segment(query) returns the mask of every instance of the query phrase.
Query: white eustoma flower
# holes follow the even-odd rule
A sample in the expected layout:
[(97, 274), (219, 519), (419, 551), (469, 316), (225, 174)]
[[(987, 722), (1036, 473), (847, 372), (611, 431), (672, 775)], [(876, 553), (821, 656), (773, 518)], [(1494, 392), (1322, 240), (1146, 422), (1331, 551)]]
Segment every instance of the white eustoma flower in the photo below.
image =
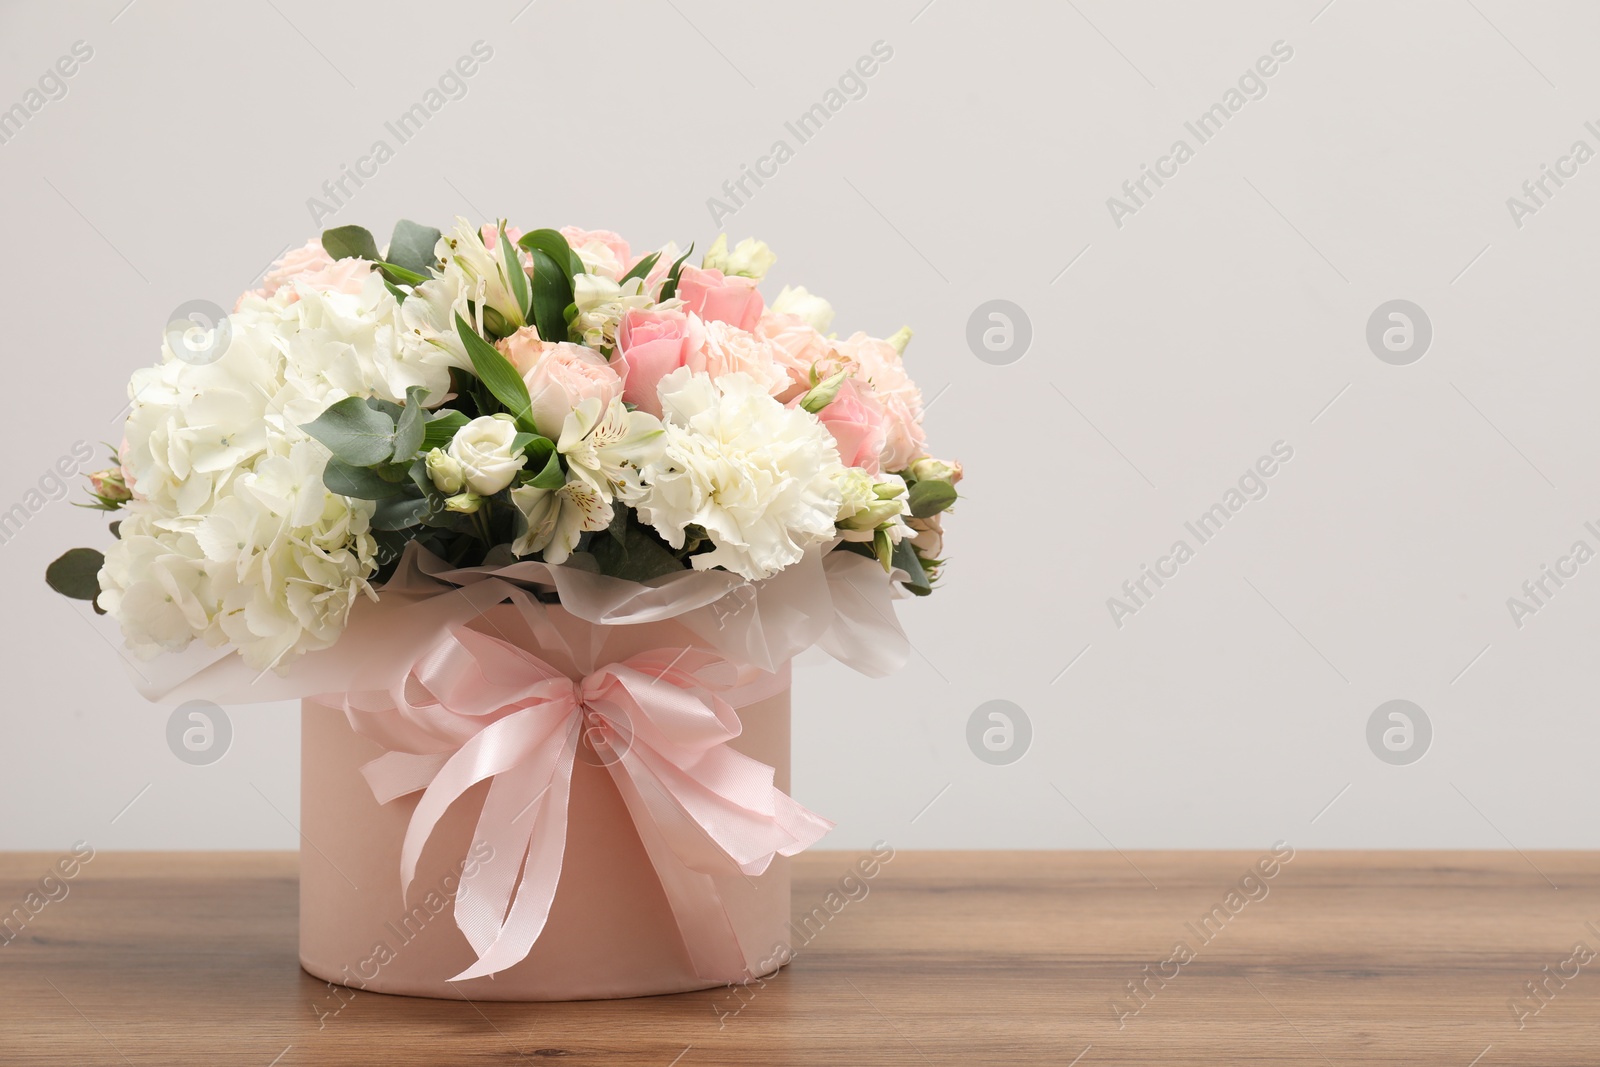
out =
[(832, 436), (812, 414), (779, 404), (756, 379), (737, 371), (714, 379), (679, 367), (660, 382), (665, 444), (662, 456), (643, 471), (645, 489), (637, 504), (638, 514), (675, 548), (683, 547), (688, 526), (704, 528), (715, 548), (690, 558), (695, 569), (723, 567), (753, 581), (768, 578), (801, 559), (807, 548), (833, 538), (842, 495), (837, 482), (843, 470)]
[(728, 275), (738, 275), (761, 281), (778, 259), (766, 243), (752, 238), (742, 239), (730, 252), (728, 248), (726, 234), (720, 234), (703, 258), (702, 265), (704, 269), (717, 269)]
[(546, 563), (563, 564), (575, 549), (581, 533), (603, 529), (612, 521), (614, 513), (611, 504), (595, 489), (583, 480), (568, 480), (560, 489), (544, 489), (528, 485), (511, 489), (511, 498), (527, 522), (527, 531), (512, 544), (513, 551), (518, 557), (541, 552)]
[(442, 493), (453, 495), (461, 492), (465, 484), (465, 473), (460, 463), (441, 448), (432, 448), (425, 457), (425, 467), (430, 479), (435, 487)]
[(662, 421), (643, 411), (629, 411), (619, 398), (603, 408), (599, 397), (582, 401), (567, 417), (557, 444), (558, 451), (567, 459), (571, 475), (581, 480), (609, 501), (615, 496), (627, 501), (636, 498), (640, 490), (640, 468), (659, 460), (664, 448)]
[(785, 286), (769, 307), (775, 313), (795, 315), (820, 333), (826, 333), (834, 318), (834, 311), (827, 299), (811, 294), (802, 286), (791, 287)]
[(913, 532), (903, 519), (910, 511), (906, 481), (901, 476), (890, 474), (874, 477), (861, 468), (847, 468), (836, 481), (844, 497), (836, 520), (840, 534), (845, 540), (870, 541), (877, 530), (884, 529), (892, 541), (896, 543)]
[(459, 466), (463, 483), (467, 488), (481, 496), (491, 496), (507, 487), (526, 463), (526, 455), (520, 450), (514, 450), (516, 427), (512, 421), (494, 416), (481, 416), (470, 421), (456, 432), (448, 447), (448, 455)]

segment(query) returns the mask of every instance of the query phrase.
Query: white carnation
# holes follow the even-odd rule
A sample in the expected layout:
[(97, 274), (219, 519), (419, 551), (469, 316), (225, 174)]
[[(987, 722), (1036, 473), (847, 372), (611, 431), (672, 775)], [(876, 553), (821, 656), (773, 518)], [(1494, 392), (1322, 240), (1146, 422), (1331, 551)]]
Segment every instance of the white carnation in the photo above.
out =
[(735, 372), (714, 379), (679, 367), (660, 382), (664, 429), (662, 455), (643, 470), (645, 489), (637, 504), (638, 514), (675, 548), (683, 547), (688, 526), (703, 528), (715, 548), (691, 557), (696, 569), (722, 567), (753, 581), (766, 578), (799, 561), (808, 547), (831, 539), (842, 498), (838, 482), (844, 470), (831, 435), (812, 414), (780, 404), (750, 375)]

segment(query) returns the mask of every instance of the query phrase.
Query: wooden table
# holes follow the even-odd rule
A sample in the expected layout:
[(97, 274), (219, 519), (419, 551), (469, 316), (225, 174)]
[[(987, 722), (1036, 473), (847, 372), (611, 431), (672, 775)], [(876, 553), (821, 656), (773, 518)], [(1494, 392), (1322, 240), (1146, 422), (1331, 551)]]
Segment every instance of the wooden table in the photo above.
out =
[[(765, 985), (628, 1001), (520, 1005), (420, 1000), (362, 993), (343, 1001), (296, 967), (296, 856), (278, 853), (99, 854), (0, 951), (0, 1064), (86, 1065), (527, 1064), (1040, 1064), (1267, 1064), (1592, 1065), (1600, 1061), (1600, 957), (1582, 963), (1588, 948), (1600, 952), (1600, 853), (1300, 853), (1261, 878), (1256, 853), (900, 853), (801, 950), (795, 963)], [(856, 859), (853, 853), (819, 851), (796, 862), (795, 912), (818, 905)], [(57, 855), (0, 854), (0, 909), (22, 903)], [(1541, 981), (1547, 992), (1532, 1000), (1523, 983)]]

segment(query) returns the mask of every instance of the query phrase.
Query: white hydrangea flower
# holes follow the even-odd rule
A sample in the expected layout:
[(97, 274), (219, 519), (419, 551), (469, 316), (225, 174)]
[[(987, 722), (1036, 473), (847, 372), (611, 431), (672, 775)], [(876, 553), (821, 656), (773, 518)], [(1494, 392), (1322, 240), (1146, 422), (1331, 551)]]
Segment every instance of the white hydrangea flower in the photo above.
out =
[(724, 568), (751, 580), (762, 580), (799, 561), (808, 547), (832, 539), (842, 498), (839, 483), (844, 471), (831, 434), (811, 413), (783, 406), (747, 373), (729, 373), (715, 379), (680, 367), (662, 379), (658, 391), (663, 405), (664, 447), (661, 458), (644, 469), (645, 490), (637, 503), (638, 514), (675, 548), (683, 547), (689, 525), (703, 528), (715, 548), (690, 558), (697, 569)]
[(231, 341), (219, 360), (201, 366), (182, 361), (167, 347), (160, 365), (135, 372), (129, 387), (133, 402), (121, 454), (135, 497), (124, 509), (120, 539), (111, 546), (100, 574), (100, 606), (118, 619), (130, 647), (142, 655), (179, 650), (198, 638), (213, 647), (232, 642), (255, 669), (283, 668), (297, 655), (333, 644), (376, 567), (376, 546), (368, 526), (375, 505), (329, 494), (321, 480), (329, 452), (301, 429), (336, 401), (353, 394), (402, 401), (409, 386), (424, 386), (438, 402), (448, 391), (450, 360), (439, 346), (411, 342), (398, 303), (374, 272), (354, 294), (287, 285), (268, 299), (248, 294), (231, 317)]

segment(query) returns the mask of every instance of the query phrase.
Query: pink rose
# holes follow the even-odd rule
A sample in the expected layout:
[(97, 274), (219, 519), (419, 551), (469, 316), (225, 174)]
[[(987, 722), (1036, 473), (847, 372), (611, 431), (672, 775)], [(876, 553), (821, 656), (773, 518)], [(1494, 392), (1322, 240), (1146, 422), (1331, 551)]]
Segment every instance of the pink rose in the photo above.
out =
[(874, 475), (879, 474), (888, 431), (887, 414), (869, 386), (854, 378), (846, 378), (833, 401), (816, 413), (818, 418), (829, 431), (836, 442), (842, 463), (847, 466), (862, 468)]
[(684, 301), (686, 310), (694, 312), (707, 321), (722, 321), (747, 331), (754, 330), (761, 317), (764, 305), (755, 280), (741, 276), (728, 276), (715, 269), (706, 270), (685, 265), (680, 272), (676, 295)]
[(688, 364), (691, 354), (699, 350), (704, 340), (704, 326), (700, 321), (675, 310), (652, 310), (632, 309), (625, 313), (618, 328), (614, 360), (624, 383), (622, 399), (660, 418), (663, 409), (656, 391), (661, 378), (671, 371)]
[(840, 367), (830, 365), (839, 362), (829, 341), (797, 315), (774, 312), (769, 309), (762, 314), (754, 332), (757, 336), (769, 341), (776, 361), (788, 373), (792, 384), (779, 398), (786, 402), (812, 387), (811, 372), (814, 365), (821, 364), (817, 371), (819, 380), (830, 375)]
[(496, 342), (496, 346), (522, 375), (530, 396), (532, 420), (539, 433), (552, 439), (558, 438), (568, 414), (583, 400), (598, 398), (605, 407), (623, 394), (623, 383), (618, 374), (599, 353), (580, 345), (564, 342), (541, 342), (534, 327), (524, 327), (511, 336)]
[(894, 474), (905, 470), (913, 460), (926, 453), (926, 440), (922, 425), (923, 405), (921, 392), (906, 372), (899, 352), (886, 341), (858, 332), (847, 339), (833, 343), (838, 356), (858, 368), (858, 376), (871, 385), (887, 416), (887, 433), (881, 468)]
[(634, 265), (628, 242), (615, 232), (604, 230), (591, 231), (567, 225), (559, 231), (573, 251), (577, 253), (585, 265), (586, 272), (617, 280)]

